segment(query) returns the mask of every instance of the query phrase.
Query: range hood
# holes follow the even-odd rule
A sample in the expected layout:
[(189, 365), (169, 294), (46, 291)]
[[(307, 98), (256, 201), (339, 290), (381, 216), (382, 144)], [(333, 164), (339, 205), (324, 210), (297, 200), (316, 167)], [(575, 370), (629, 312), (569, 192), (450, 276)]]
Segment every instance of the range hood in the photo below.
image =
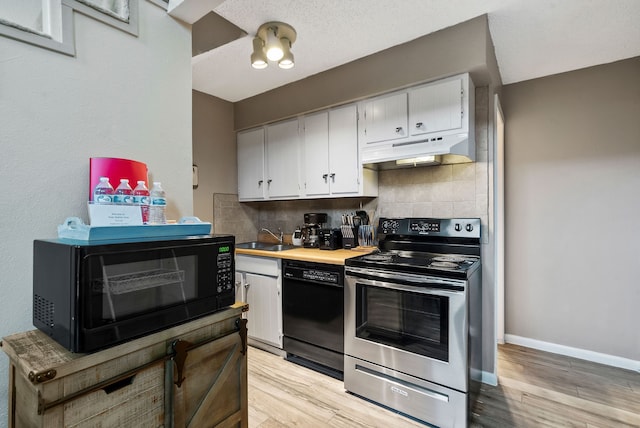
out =
[(469, 139), (469, 133), (458, 133), (446, 135), (432, 136), (411, 141), (402, 141), (394, 140), (371, 143), (360, 149), (361, 162), (365, 167), (382, 170), (409, 167), (471, 162), (475, 161), (475, 144), (474, 139)]

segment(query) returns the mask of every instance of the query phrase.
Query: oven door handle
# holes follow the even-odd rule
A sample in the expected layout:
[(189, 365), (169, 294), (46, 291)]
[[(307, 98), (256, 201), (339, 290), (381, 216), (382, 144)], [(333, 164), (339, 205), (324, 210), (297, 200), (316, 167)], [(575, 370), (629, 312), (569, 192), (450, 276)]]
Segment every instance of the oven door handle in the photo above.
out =
[(455, 296), (465, 294), (465, 281), (448, 279), (409, 274), (390, 274), (369, 269), (351, 268), (345, 275), (357, 278), (356, 282), (369, 286), (423, 294), (447, 296)]

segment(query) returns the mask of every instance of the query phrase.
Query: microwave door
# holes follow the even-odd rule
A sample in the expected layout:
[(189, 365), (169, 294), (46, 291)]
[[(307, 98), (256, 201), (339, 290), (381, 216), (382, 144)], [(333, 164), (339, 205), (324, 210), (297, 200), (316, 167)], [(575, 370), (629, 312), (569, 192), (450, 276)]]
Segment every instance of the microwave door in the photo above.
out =
[(187, 318), (190, 314), (187, 302), (191, 299), (196, 298), (195, 261), (193, 256), (177, 256), (174, 250), (162, 251), (161, 256), (152, 259), (126, 262), (115, 261), (104, 255), (97, 256), (94, 260), (97, 264), (93, 281), (94, 287), (92, 291), (93, 297), (99, 304), (100, 310), (92, 315), (101, 317), (90, 322), (115, 322), (139, 314), (165, 307), (179, 305), (183, 307)]

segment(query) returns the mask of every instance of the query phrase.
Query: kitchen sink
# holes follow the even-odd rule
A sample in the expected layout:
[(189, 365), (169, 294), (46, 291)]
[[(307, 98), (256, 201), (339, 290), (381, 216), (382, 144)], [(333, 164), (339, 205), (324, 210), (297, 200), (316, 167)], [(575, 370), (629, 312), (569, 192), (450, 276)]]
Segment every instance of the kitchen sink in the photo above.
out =
[(235, 248), (248, 249), (262, 249), (269, 246), (271, 246), (274, 244), (270, 244), (259, 242), (253, 241), (251, 242), (237, 243)]
[(269, 251), (280, 251), (287, 250), (295, 248), (295, 246), (286, 244), (277, 244), (270, 247)]
[(285, 244), (279, 244), (267, 243), (255, 241), (250, 242), (236, 243), (236, 248), (241, 249), (252, 249), (266, 251), (282, 251), (292, 249), (296, 246)]

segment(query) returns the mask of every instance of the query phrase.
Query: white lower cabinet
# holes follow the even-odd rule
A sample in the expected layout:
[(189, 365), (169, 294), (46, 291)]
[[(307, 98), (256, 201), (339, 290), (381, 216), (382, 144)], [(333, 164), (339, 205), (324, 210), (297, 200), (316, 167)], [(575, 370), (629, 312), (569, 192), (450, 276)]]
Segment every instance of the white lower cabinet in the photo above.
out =
[(236, 255), (236, 300), (248, 303), (250, 310), (246, 313), (248, 321), (247, 326), (247, 336), (251, 339), (282, 349), (282, 291), (281, 259), (243, 255)]

